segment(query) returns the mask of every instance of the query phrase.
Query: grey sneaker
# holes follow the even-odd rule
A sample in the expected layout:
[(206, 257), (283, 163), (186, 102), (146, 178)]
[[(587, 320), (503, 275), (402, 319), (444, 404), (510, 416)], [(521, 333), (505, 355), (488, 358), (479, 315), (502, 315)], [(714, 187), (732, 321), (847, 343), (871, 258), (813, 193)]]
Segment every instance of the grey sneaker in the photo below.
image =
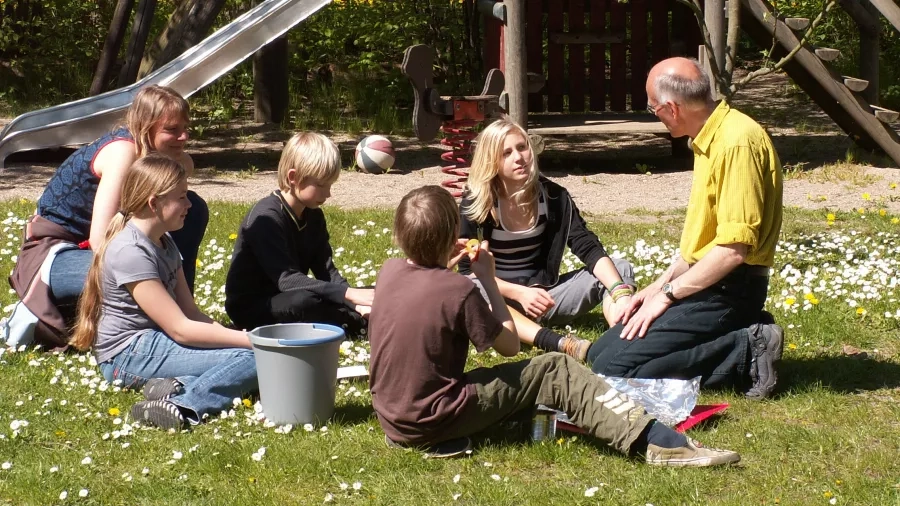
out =
[(581, 363), (584, 363), (587, 357), (588, 350), (592, 344), (592, 341), (575, 337), (575, 336), (570, 335), (560, 339), (557, 350), (576, 359)]
[(660, 466), (685, 467), (702, 467), (733, 464), (740, 462), (741, 457), (737, 452), (710, 448), (705, 447), (697, 441), (687, 438), (687, 445), (676, 448), (663, 448), (649, 443), (646, 454), (646, 461), (649, 465)]
[(752, 357), (750, 371), (752, 386), (746, 393), (746, 397), (757, 400), (768, 398), (774, 390), (777, 380), (776, 363), (780, 361), (783, 354), (784, 332), (782, 327), (773, 323), (760, 323), (751, 325), (749, 329), (751, 352)]
[(131, 409), (131, 415), (134, 420), (148, 425), (152, 425), (167, 430), (172, 429), (179, 431), (187, 427), (187, 423), (179, 408), (174, 404), (165, 400), (152, 400), (137, 402)]
[(155, 400), (165, 400), (183, 393), (184, 389), (182, 383), (174, 378), (153, 378), (146, 383), (143, 389), (143, 394), (146, 400), (150, 401)]
[(424, 455), (428, 458), (444, 459), (461, 457), (471, 455), (472, 451), (472, 442), (470, 438), (466, 437), (462, 437), (441, 442), (429, 445), (419, 446), (402, 444), (394, 441), (385, 434), (385, 442), (388, 447), (394, 449), (412, 449), (422, 451)]

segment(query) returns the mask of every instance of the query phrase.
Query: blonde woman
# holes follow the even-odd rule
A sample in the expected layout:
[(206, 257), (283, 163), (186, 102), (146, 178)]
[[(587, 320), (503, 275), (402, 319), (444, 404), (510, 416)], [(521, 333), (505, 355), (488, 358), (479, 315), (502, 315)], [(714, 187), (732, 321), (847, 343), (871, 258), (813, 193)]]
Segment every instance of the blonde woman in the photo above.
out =
[(79, 350), (92, 349), (104, 378), (110, 382), (119, 381), (124, 388), (144, 388), (145, 399), (130, 409), (133, 420), (167, 429), (179, 430), (230, 407), (234, 398), (258, 388), (254, 355), (246, 333), (223, 327), (201, 312), (195, 304), (186, 282), (178, 249), (169, 234), (181, 228), (191, 207), (187, 194), (187, 180), (184, 167), (167, 156), (151, 154), (137, 160), (127, 172), (122, 185), (120, 201), (90, 267), (83, 295), (79, 301), (78, 317), (71, 344)]
[[(41, 316), (48, 310), (72, 316), (96, 247), (101, 242), (110, 221), (117, 210), (125, 174), (134, 161), (152, 152), (164, 154), (179, 162), (190, 174), (193, 170), (193, 160), (184, 150), (188, 138), (189, 106), (179, 94), (170, 88), (153, 85), (140, 89), (127, 112), (123, 124), (92, 143), (79, 149), (63, 162), (52, 177), (39, 200), (35, 216), (31, 218), (12, 284), (34, 314)], [(193, 286), (196, 257), (208, 220), (208, 206), (195, 192), (188, 192), (192, 207), (184, 228), (172, 235), (184, 257), (185, 273), (189, 286)], [(48, 288), (41, 297), (24, 300), (34, 277), (46, 259), (50, 246), (60, 242), (68, 242), (79, 246), (61, 251), (50, 259), (49, 276), (44, 280)], [(65, 327), (60, 321), (42, 317), (60, 340), (65, 341)]]
[[(621, 320), (635, 290), (632, 266), (626, 261), (609, 257), (598, 238), (587, 226), (569, 193), (561, 186), (541, 176), (529, 137), (521, 127), (505, 117), (486, 127), (479, 136), (468, 179), (466, 192), (461, 203), (461, 237), (487, 240), (495, 258), (497, 282), (501, 293), (511, 308), (521, 341), (548, 351), (561, 351), (583, 361), (591, 342), (558, 334), (540, 325), (562, 325), (602, 304), (605, 318), (611, 326)], [(566, 245), (585, 264), (584, 268), (560, 275), (560, 268)], [(461, 273), (470, 274), (469, 262), (465, 258), (459, 264)]]

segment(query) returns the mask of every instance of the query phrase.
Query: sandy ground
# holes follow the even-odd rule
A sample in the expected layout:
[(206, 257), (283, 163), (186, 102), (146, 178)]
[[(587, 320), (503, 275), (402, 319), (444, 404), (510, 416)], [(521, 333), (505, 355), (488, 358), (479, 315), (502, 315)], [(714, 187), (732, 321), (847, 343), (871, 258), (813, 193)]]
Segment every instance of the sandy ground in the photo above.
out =
[[(754, 85), (753, 92), (735, 105), (756, 118), (769, 130), (787, 172), (784, 197), (785, 206), (848, 211), (863, 206), (882, 208), (900, 214), (900, 189), (889, 189), (890, 182), (900, 182), (900, 172), (882, 157), (872, 157), (864, 164), (844, 164), (851, 142), (843, 132), (811, 102), (794, 91), (784, 76), (771, 76)], [(633, 208), (664, 212), (685, 207), (690, 189), (691, 174), (689, 161), (671, 158), (669, 141), (651, 136), (637, 136), (547, 138), (540, 160), (543, 173), (571, 191), (580, 209), (593, 214), (616, 215)], [(276, 187), (275, 170), (283, 141), (290, 135), (265, 126), (237, 122), (208, 128), (201, 139), (193, 139), (189, 150), (198, 169), (190, 184), (207, 200), (256, 201)], [(393, 207), (407, 191), (425, 184), (438, 184), (447, 178), (438, 168), (441, 145), (421, 143), (414, 139), (391, 136), (398, 153), (395, 170), (378, 176), (346, 170), (333, 188), (330, 204), (346, 208)], [(0, 199), (22, 198), (37, 199), (66, 151), (14, 156), (0, 172)], [(333, 135), (349, 167), (357, 139), (344, 135)], [(651, 174), (640, 174), (637, 164), (645, 165)], [(870, 201), (862, 200), (863, 193), (870, 194)]]

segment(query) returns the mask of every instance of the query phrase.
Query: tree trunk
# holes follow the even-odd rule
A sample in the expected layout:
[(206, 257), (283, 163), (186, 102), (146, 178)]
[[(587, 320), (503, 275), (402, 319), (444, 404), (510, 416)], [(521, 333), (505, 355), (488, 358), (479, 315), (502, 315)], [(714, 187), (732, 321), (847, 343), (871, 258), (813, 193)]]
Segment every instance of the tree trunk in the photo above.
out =
[(101, 52), (97, 68), (95, 72), (89, 94), (93, 96), (106, 91), (112, 66), (123, 42), (125, 32), (132, 9), (134, 4), (134, 0), (118, 0), (105, 43)]
[(227, 0), (184, 0), (171, 15), (163, 32), (154, 43), (141, 63), (138, 78), (141, 78), (172, 60), (202, 40), (209, 32), (216, 18), (225, 4)]
[(286, 37), (282, 36), (266, 45), (254, 54), (253, 60), (255, 121), (259, 123), (281, 123), (284, 119), (288, 110), (289, 101), (288, 78), (288, 41)]
[(122, 87), (135, 82), (137, 76), (139, 63), (142, 58), (153, 19), (153, 14), (156, 8), (157, 0), (139, 0), (130, 38), (123, 67), (120, 72), (118, 82), (118, 87)]

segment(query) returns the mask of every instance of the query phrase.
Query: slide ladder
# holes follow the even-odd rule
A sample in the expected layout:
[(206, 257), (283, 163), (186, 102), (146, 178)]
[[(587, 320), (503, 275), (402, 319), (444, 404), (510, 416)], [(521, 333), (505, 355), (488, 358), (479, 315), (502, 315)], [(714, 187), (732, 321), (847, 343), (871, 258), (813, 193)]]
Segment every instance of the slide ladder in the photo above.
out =
[(7, 156), (15, 152), (90, 143), (109, 131), (122, 117), (140, 88), (152, 84), (169, 86), (186, 98), (218, 78), (252, 54), (328, 4), (332, 0), (265, 0), (157, 70), (136, 83), (96, 96), (24, 114), (14, 119), (0, 134), (0, 169)]
[[(869, 85), (867, 81), (839, 75), (828, 64), (840, 55), (838, 50), (804, 45), (784, 67), (787, 74), (862, 148), (870, 150), (881, 149), (900, 167), (900, 141), (893, 125), (898, 119), (899, 113), (869, 104), (860, 93)], [(771, 6), (764, 0), (740, 0), (742, 7), (742, 29), (761, 47), (771, 47), (773, 35), (778, 42), (773, 59), (777, 61), (800, 43), (800, 36), (788, 25), (787, 20), (799, 33), (809, 21), (796, 18), (788, 20), (775, 18)], [(900, 10), (893, 4), (891, 10), (886, 2), (882, 11), (900, 30)], [(878, 6), (883, 1), (873, 0), (873, 5)]]

